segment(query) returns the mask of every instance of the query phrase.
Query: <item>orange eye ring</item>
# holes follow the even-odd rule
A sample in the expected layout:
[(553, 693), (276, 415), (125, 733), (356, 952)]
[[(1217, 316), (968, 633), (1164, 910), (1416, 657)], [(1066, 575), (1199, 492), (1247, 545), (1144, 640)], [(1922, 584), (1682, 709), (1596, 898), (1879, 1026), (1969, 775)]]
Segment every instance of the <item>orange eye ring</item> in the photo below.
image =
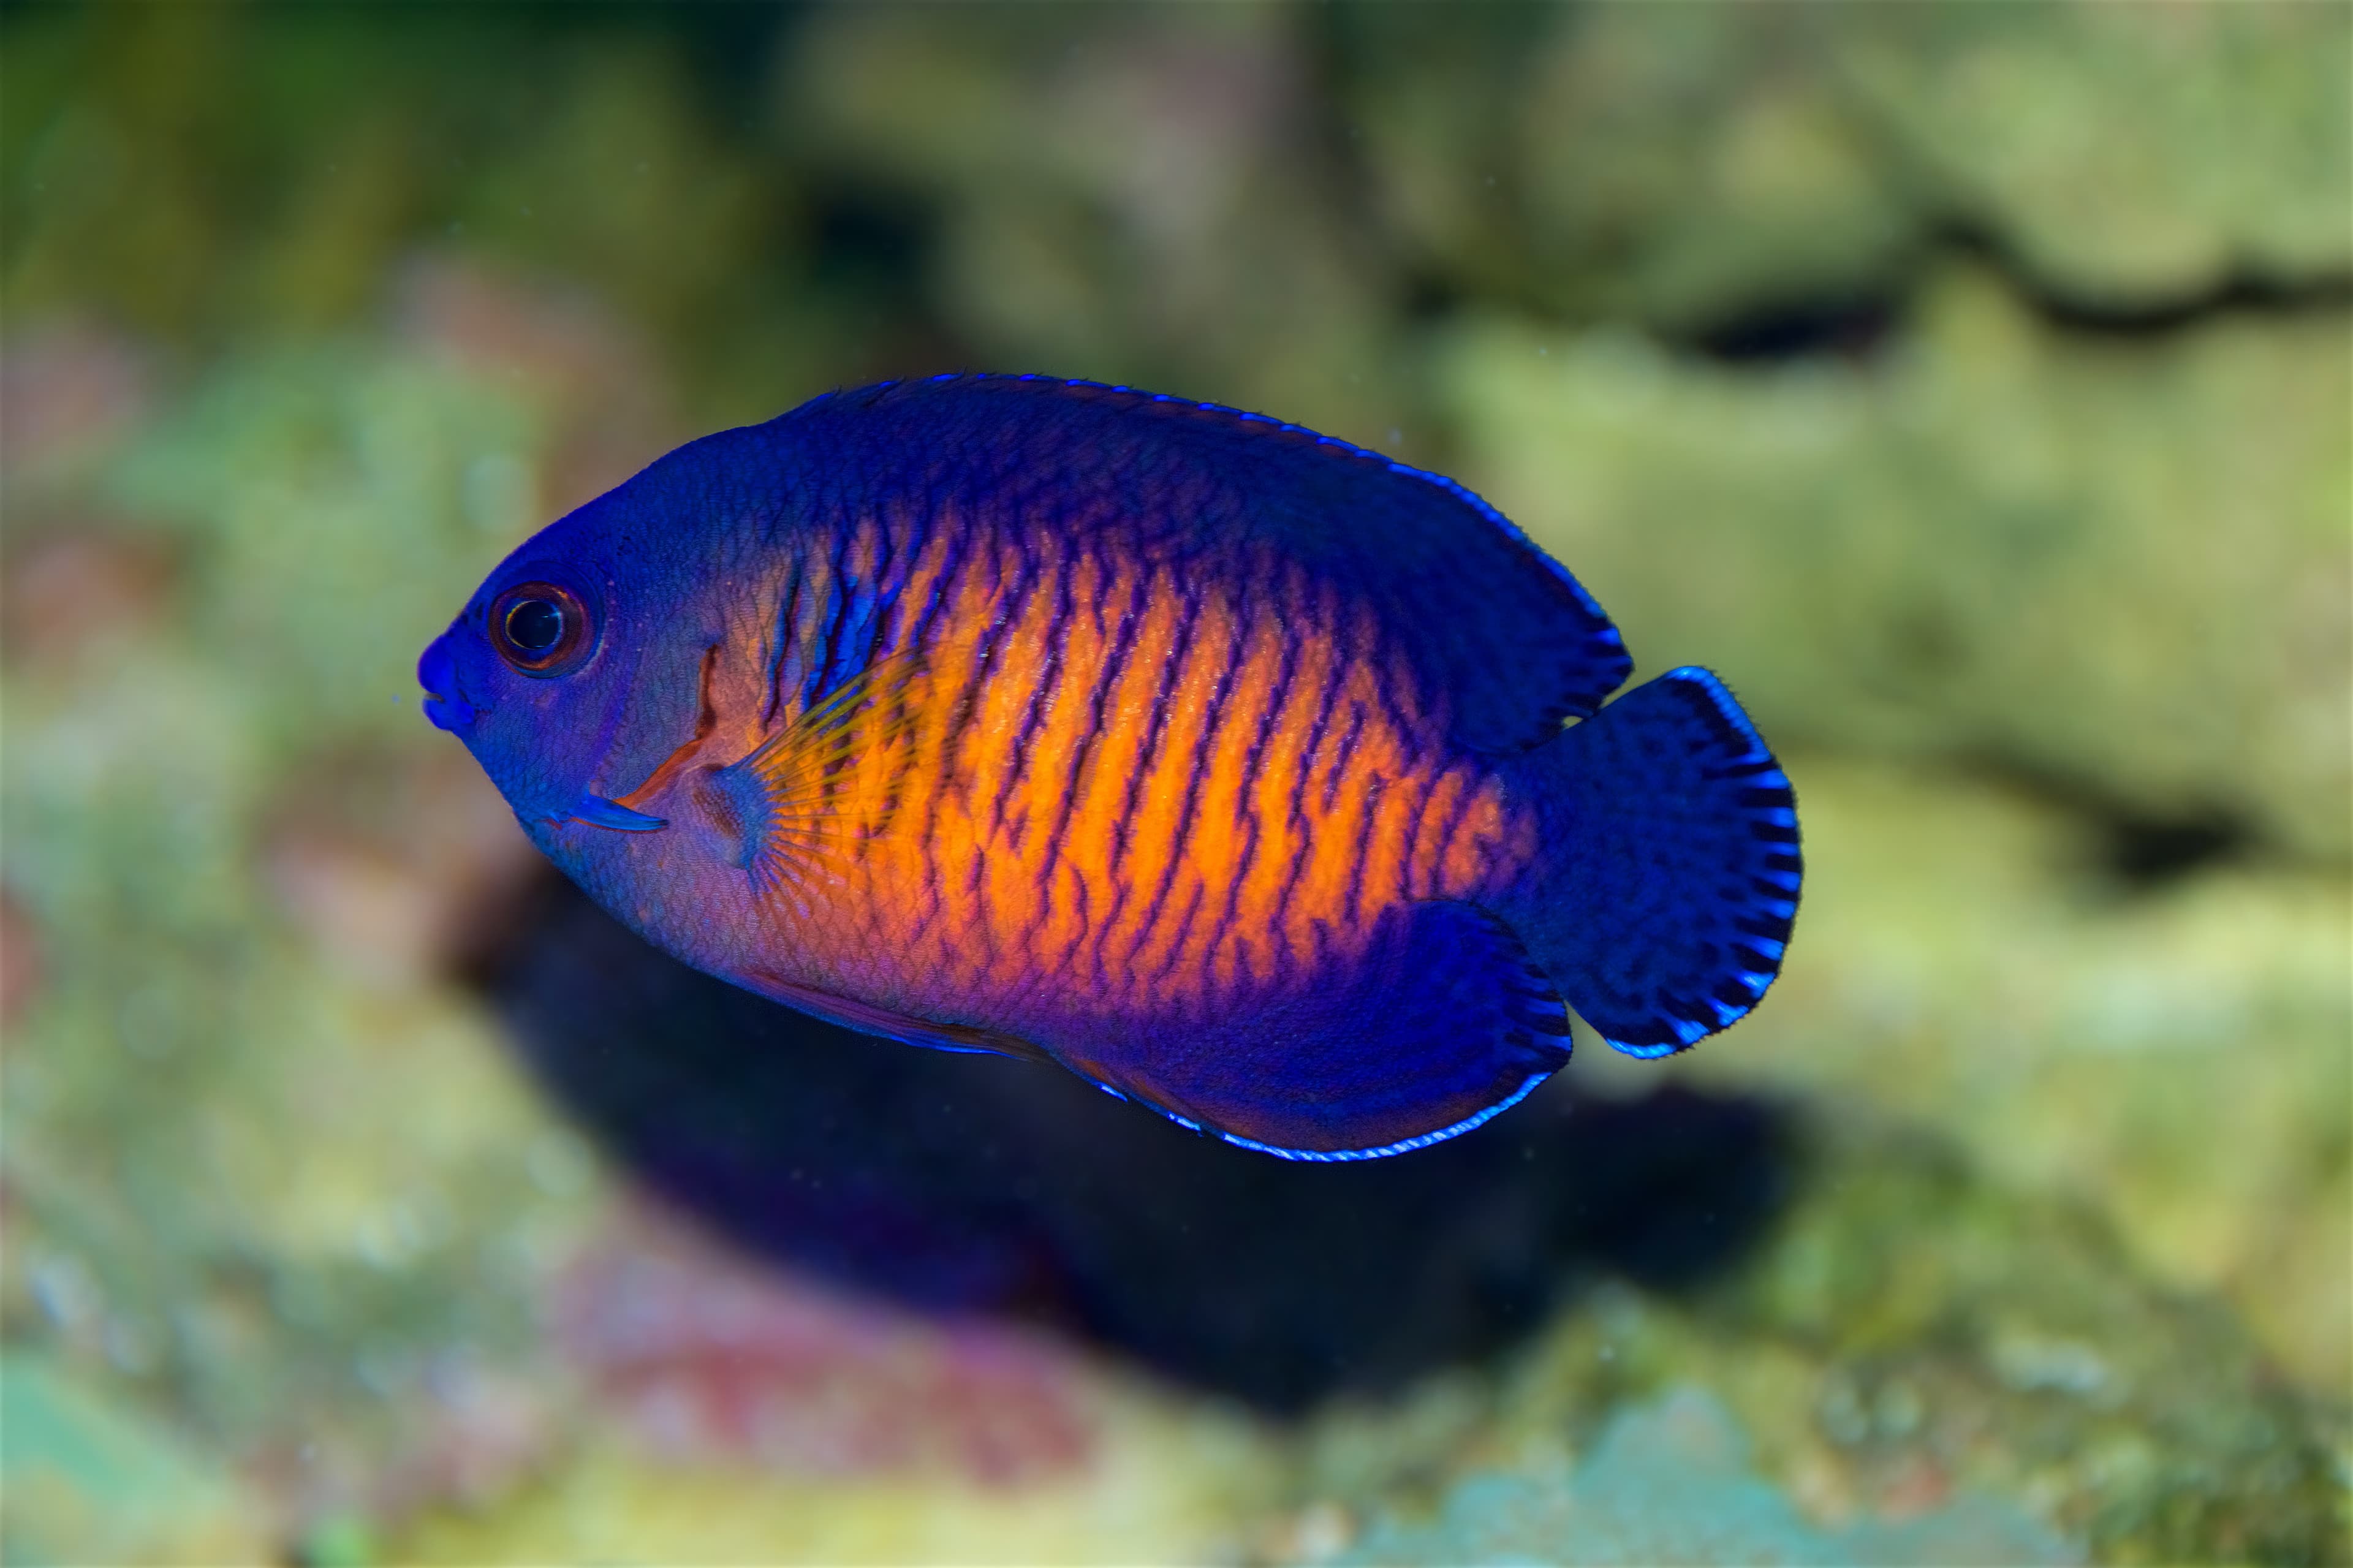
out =
[(549, 678), (567, 673), (580, 663), (594, 646), (593, 630), (586, 606), (575, 594), (558, 584), (535, 580), (506, 589), (492, 601), (488, 613), (488, 634), (494, 649), (517, 672), (536, 678)]

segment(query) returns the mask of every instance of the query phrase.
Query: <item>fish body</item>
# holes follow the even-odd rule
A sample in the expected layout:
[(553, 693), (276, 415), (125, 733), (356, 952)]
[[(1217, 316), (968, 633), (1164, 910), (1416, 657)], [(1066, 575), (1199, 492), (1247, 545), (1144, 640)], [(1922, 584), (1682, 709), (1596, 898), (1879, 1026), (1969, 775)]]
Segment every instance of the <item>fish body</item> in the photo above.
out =
[(546, 855), (627, 923), (695, 967), (838, 1022), (923, 1046), (1049, 1058), (1188, 1125), (1283, 1156), (1337, 1160), (1395, 1152), (1466, 1130), (1523, 1096), (1568, 1058), (1570, 1005), (1617, 1047), (1648, 1056), (1681, 1048), (1745, 1015), (1778, 972), (1799, 884), (1796, 819), (1788, 782), (1726, 689), (1704, 670), (1674, 670), (1604, 708), (1631, 667), (1615, 629), (1584, 589), (1489, 507), (1453, 483), (1292, 426), (1185, 401), (1046, 378), (954, 376), (830, 395), (769, 423), (693, 442), (527, 542), (493, 574), (419, 665), (430, 716), (466, 741)]

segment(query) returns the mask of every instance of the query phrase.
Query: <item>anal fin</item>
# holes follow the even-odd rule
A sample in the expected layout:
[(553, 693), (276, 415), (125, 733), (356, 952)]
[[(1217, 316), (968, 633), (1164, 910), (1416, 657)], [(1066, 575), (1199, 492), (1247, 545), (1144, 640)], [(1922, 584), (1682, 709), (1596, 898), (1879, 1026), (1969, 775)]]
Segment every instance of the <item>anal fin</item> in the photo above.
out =
[(1424, 1146), (1470, 1130), (1524, 1097), (1569, 1058), (1569, 1025), (1565, 1005), (1509, 927), (1486, 910), (1461, 901), (1431, 900), (1396, 907), (1381, 915), (1358, 954), (1329, 960), (1293, 981), (1249, 988), (1190, 1016), (1124, 1021), (1080, 1039), (1048, 1041), (1057, 1059), (1113, 1091), (1235, 1143), (1297, 1161), (1339, 1161), (1378, 1157)]

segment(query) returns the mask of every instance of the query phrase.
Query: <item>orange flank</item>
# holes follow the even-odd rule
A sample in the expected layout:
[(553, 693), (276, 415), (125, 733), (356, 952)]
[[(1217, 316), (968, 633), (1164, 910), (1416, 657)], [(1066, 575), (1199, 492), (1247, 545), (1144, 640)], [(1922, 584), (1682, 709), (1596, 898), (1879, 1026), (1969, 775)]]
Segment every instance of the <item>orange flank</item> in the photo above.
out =
[[(1475, 897), (1512, 877), (1535, 847), (1533, 821), (1475, 762), (1450, 754), (1438, 721), (1367, 612), (1271, 559), (1260, 584), (1187, 584), (1181, 565), (1073, 551), (1039, 560), (1010, 546), (943, 574), (944, 546), (913, 563), (902, 603), (938, 605), (921, 647), (885, 649), (849, 700), (812, 710), (832, 738), (800, 741), (811, 763), (767, 763), (779, 791), (777, 832), (802, 832), (822, 818), (826, 853), (803, 857), (777, 891), (779, 934), (820, 971), (870, 976), (886, 993), (920, 983), (927, 994), (902, 996), (911, 1012), (945, 994), (966, 997), (976, 1020), (1033, 996), (1113, 1015), (1196, 1005), (1356, 955), (1381, 910), (1406, 900)], [(764, 651), (748, 633), (727, 663), (741, 669)], [(783, 713), (777, 722), (807, 727), (813, 716)], [(759, 743), (739, 732), (732, 757)]]

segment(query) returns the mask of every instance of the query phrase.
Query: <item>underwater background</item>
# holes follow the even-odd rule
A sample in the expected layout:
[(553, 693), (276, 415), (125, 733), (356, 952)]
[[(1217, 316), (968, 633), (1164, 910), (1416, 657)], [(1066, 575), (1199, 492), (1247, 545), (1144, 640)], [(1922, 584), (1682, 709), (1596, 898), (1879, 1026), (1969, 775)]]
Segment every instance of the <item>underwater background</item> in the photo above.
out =
[[(2340, 5), (507, 6), (0, 5), (0, 1554), (8, 1562), (2347, 1562), (2353, 1428), (2353, 9)], [(1055, 1072), (843, 1035), (678, 967), (554, 881), (463, 751), (418, 716), (415, 656), (511, 544), (682, 439), (864, 380), (960, 368), (1052, 372), (1263, 410), (1461, 479), (1565, 563), (1620, 622), (1642, 678), (1686, 662), (1724, 671), (1784, 760), (1803, 802), (1809, 881), (1784, 978), (1751, 1020), (1664, 1064), (1588, 1048), (1531, 1103), (1444, 1147), (1361, 1166), (1295, 1167), (1197, 1138)]]

